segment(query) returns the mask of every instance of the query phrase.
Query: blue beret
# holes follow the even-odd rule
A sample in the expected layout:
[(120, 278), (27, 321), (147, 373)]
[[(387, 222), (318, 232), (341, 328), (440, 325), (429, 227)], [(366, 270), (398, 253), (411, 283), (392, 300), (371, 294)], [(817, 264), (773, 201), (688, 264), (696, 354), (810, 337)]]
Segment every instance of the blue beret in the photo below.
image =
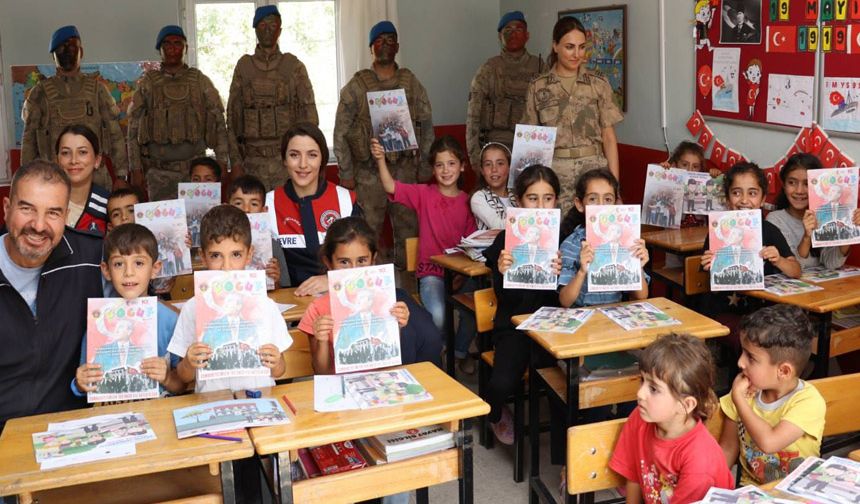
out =
[(524, 14), (520, 11), (510, 11), (502, 16), (500, 20), (497, 28), (497, 32), (501, 32), (502, 29), (509, 23), (513, 21), (520, 21), (526, 23)]
[(278, 9), (276, 5), (266, 5), (256, 9), (255, 14), (253, 20), (253, 28), (256, 28), (259, 22), (266, 17), (270, 15), (276, 15), (281, 18), (281, 16)]
[(180, 26), (174, 25), (168, 25), (163, 27), (157, 35), (155, 49), (159, 51), (163, 40), (168, 36), (172, 35), (176, 35), (180, 36), (187, 41), (187, 38), (183, 30)]
[(77, 29), (74, 25), (68, 25), (60, 28), (55, 31), (52, 36), (49, 48), (49, 52), (53, 53), (57, 48), (70, 38), (80, 38), (80, 35)]
[(374, 40), (383, 34), (388, 33), (394, 33), (392, 34), (397, 35), (396, 29), (393, 23), (387, 20), (378, 23), (371, 28), (369, 35), (369, 46), (373, 44)]

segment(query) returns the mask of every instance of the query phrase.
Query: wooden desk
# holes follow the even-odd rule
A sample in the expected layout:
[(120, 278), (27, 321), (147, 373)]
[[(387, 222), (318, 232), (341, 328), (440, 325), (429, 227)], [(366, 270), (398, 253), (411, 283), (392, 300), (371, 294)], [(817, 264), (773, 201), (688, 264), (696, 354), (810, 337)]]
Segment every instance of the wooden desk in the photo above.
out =
[(831, 346), (832, 316), (833, 312), (840, 309), (860, 304), (860, 275), (817, 283), (823, 290), (781, 297), (762, 290), (744, 291), (743, 294), (775, 303), (788, 304), (800, 307), (804, 310), (818, 315), (818, 337), (816, 354), (814, 358), (815, 366), (813, 373), (813, 378), (827, 377)]
[[(433, 255), (430, 260), (435, 264), (441, 266), (444, 271), (445, 299), (445, 317), (444, 330), (446, 341), (446, 371), (451, 377), (456, 377), (455, 354), (455, 336), (453, 315), (454, 303), (452, 297), (454, 293), (453, 284), (454, 274), (460, 274), (470, 278), (478, 278), (487, 276), (492, 272), (485, 264), (471, 259), (463, 253)], [(478, 288), (485, 287), (488, 285), (479, 285)]]
[[(537, 502), (538, 494), (546, 501), (553, 502), (555, 493), (549, 491), (540, 478), (540, 445), (539, 390), (545, 388), (548, 394), (555, 392), (551, 384), (544, 379), (537, 367), (539, 348), (543, 348), (555, 358), (566, 362), (566, 397), (560, 398), (566, 402), (565, 428), (574, 424), (579, 412), (580, 394), (579, 357), (643, 348), (655, 340), (658, 336), (671, 332), (687, 333), (700, 338), (720, 337), (729, 334), (729, 329), (723, 325), (666, 298), (652, 298), (647, 301), (673, 318), (679, 320), (682, 324), (648, 329), (626, 331), (600, 312), (594, 306), (595, 311), (586, 323), (573, 334), (526, 331), (532, 341), (532, 355), (528, 373), (529, 385), (529, 438), (531, 459), (530, 470), (530, 502)], [(518, 315), (511, 318), (514, 324), (518, 325), (530, 315)]]
[(856, 450), (854, 450), (849, 453), (848, 456), (851, 459), (855, 461), (860, 461), (860, 449)]
[[(282, 313), (283, 317), (286, 322), (298, 322), (304, 314), (307, 308), (314, 300), (316, 296), (295, 296), (295, 288), (281, 288), (268, 292), (268, 296), (277, 303), (288, 304), (294, 304), (296, 306)], [(167, 303), (175, 307), (175, 303), (185, 303), (187, 299), (175, 301), (167, 301)]]
[(688, 255), (703, 251), (704, 242), (708, 234), (708, 226), (698, 226), (689, 228), (677, 229), (668, 229), (644, 233), (640, 235), (645, 241), (647, 246), (663, 250), (681, 255)]
[[(429, 362), (405, 366), (434, 398), (430, 401), (376, 409), (321, 413), (313, 410), (313, 382), (307, 381), (262, 389), (263, 396), (276, 398), (290, 412), (282, 398), (286, 394), (297, 410), (297, 415), (290, 414), (291, 424), (250, 429), (250, 436), (256, 450), (260, 455), (273, 455), (281, 503), (304, 502), (354, 502), (425, 487), (459, 478), (461, 503), (473, 503), (472, 438), (469, 428), (470, 418), (489, 413), (489, 405)], [(292, 482), (290, 461), (295, 460), (298, 449), (429, 425), (442, 423), (457, 433), (457, 447), (447, 450), (398, 462), (372, 466), (339, 474)]]
[[(235, 502), (231, 461), (252, 456), (254, 452), (246, 431), (230, 435), (242, 438), (242, 442), (226, 441), (194, 437), (178, 440), (172, 413), (174, 409), (211, 401), (232, 399), (230, 390), (203, 394), (195, 394), (101, 407), (97, 409), (84, 409), (13, 419), (7, 423), (0, 439), (0, 495), (15, 495), (25, 504), (49, 490), (76, 486), (75, 495), (85, 495), (88, 487), (115, 488), (124, 493), (119, 495), (102, 494), (98, 501), (131, 502), (129, 495), (134, 495), (134, 480), (155, 473), (164, 473), (200, 466), (208, 466), (212, 477), (220, 474), (222, 495), (225, 503)], [(144, 414), (157, 436), (155, 440), (137, 443), (135, 456), (68, 466), (63, 468), (41, 471), (35, 457), (32, 440), (33, 433), (46, 431), (48, 423), (79, 419), (99, 415), (134, 411)], [(150, 494), (165, 490), (157, 488), (141, 489)]]

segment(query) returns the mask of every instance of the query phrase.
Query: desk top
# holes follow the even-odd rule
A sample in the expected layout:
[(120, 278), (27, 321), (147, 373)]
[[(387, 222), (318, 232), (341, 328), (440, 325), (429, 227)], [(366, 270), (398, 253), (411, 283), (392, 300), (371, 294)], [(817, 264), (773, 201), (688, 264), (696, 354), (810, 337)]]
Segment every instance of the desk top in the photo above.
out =
[[(254, 453), (246, 431), (231, 433), (230, 437), (241, 437), (243, 442), (227, 441), (195, 437), (178, 440), (172, 413), (174, 409), (212, 401), (232, 399), (232, 392), (224, 391), (164, 398), (13, 419), (8, 421), (0, 439), (0, 495), (9, 495), (114, 479), (204, 465), (249, 457)], [(34, 455), (32, 434), (46, 431), (49, 422), (59, 422), (121, 412), (137, 412), (145, 414), (158, 439), (137, 443), (134, 456), (74, 465), (51, 470), (41, 471)]]
[[(313, 381), (306, 381), (262, 389), (263, 397), (276, 397), (290, 417), (291, 423), (286, 425), (250, 428), (250, 436), (258, 454), (271, 454), (386, 433), (411, 428), (460, 420), (487, 414), (490, 409), (487, 403), (432, 364), (426, 362), (405, 366), (434, 398), (430, 401), (380, 408), (323, 413), (314, 411)], [(298, 413), (293, 415), (283, 398), (286, 394)]]
[[(596, 309), (588, 321), (573, 334), (549, 332), (526, 331), (528, 335), (536, 341), (557, 359), (563, 359), (643, 348), (655, 340), (657, 336), (672, 332), (687, 333), (700, 338), (709, 338), (729, 335), (729, 329), (721, 324), (665, 298), (652, 298), (645, 300), (682, 323), (678, 325), (628, 331), (625, 330)], [(511, 320), (517, 325), (527, 319), (529, 315), (515, 315)], [(636, 301), (617, 304), (628, 304)]]
[(491, 271), (485, 264), (471, 259), (463, 253), (456, 253), (454, 254), (444, 254), (431, 256), (431, 261), (436, 264), (444, 268), (469, 277), (476, 277), (489, 274)]
[(307, 308), (314, 300), (316, 296), (296, 296), (295, 293), (296, 288), (281, 288), (268, 292), (268, 296), (277, 303), (288, 304), (293, 304), (298, 305), (282, 313), (285, 321), (290, 322), (299, 321), (304, 314)]
[(787, 296), (777, 296), (764, 290), (744, 291), (740, 293), (750, 296), (766, 300), (775, 303), (788, 304), (796, 306), (808, 311), (818, 313), (825, 313), (860, 304), (860, 276), (852, 276), (814, 284), (823, 288), (822, 290)]
[(677, 229), (668, 229), (643, 233), (641, 236), (645, 241), (648, 246), (656, 247), (673, 252), (685, 253), (698, 252), (703, 251), (704, 241), (708, 234), (708, 226), (698, 226), (689, 228)]

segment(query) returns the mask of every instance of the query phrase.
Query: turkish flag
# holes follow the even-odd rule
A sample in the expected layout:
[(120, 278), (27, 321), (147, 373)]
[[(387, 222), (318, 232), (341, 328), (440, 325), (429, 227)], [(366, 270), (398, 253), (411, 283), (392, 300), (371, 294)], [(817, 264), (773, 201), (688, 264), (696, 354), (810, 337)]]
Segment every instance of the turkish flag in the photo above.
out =
[(801, 152), (801, 151), (797, 144), (796, 143), (791, 146), (785, 154), (783, 157), (788, 158), (792, 156)]
[(772, 168), (776, 173), (779, 173), (787, 161), (787, 157), (783, 157), (777, 161)]
[(837, 160), (836, 167), (839, 168), (853, 167), (856, 166), (855, 161), (843, 152), (839, 152), (839, 159)]
[(709, 127), (706, 124), (702, 129), (701, 133), (697, 141), (701, 145), (703, 149), (707, 149), (708, 146), (713, 138), (713, 133)]
[(821, 150), (819, 156), (822, 166), (826, 168), (832, 168), (837, 166), (840, 156), (840, 150), (828, 139)]
[(815, 155), (819, 155), (829, 138), (825, 131), (817, 124), (814, 124), (810, 131), (809, 140), (809, 148), (808, 152)]
[(726, 151), (726, 147), (719, 139), (715, 139), (713, 145), (713, 146), (709, 160), (718, 168), (722, 170), (724, 162), (723, 159), (725, 155)]
[(802, 127), (798, 133), (795, 139), (795, 144), (800, 152), (808, 152), (809, 150), (810, 128)]
[(738, 152), (732, 149), (728, 149), (726, 158), (725, 163), (726, 166), (730, 167), (740, 162), (744, 159), (742, 155)]
[(832, 52), (845, 52), (847, 43), (848, 33), (848, 28), (844, 25), (833, 26)]
[(687, 122), (686, 126), (691, 135), (695, 137), (699, 134), (701, 130), (704, 125), (704, 120), (699, 110), (696, 110)]
[(847, 52), (850, 54), (860, 54), (860, 25), (856, 24), (848, 25), (846, 45)]
[[(780, 180), (778, 175), (782, 165), (780, 165), (779, 169), (775, 166), (764, 170), (768, 183), (768, 195), (773, 195), (777, 194), (778, 186)], [(782, 161), (784, 165), (784, 157)]]
[(774, 26), (768, 25), (766, 32), (766, 52), (773, 53), (794, 53), (798, 50), (796, 48), (797, 36), (797, 26), (792, 25), (788, 26)]

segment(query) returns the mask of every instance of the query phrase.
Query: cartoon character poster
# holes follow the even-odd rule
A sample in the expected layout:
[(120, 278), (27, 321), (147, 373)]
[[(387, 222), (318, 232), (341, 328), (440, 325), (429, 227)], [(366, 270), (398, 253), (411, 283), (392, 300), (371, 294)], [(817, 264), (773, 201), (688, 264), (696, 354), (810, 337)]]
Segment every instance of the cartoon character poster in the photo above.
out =
[(513, 258), (513, 264), (504, 275), (504, 288), (514, 288), (544, 290), (555, 290), (557, 285), (557, 276), (553, 271), (552, 260), (557, 257), (560, 223), (561, 218), (559, 209), (530, 209), (511, 207), (506, 210), (505, 231), (505, 249), (511, 251)]
[(695, 23), (693, 32), (696, 43), (696, 49), (707, 47), (709, 51), (713, 50), (710, 39), (709, 32), (713, 22), (713, 17), (717, 10), (712, 4), (710, 0), (696, 0), (694, 7)]
[(205, 343), (213, 350), (206, 367), (198, 370), (197, 378), (201, 380), (219, 378), (249, 376), (270, 376), (270, 370), (262, 365), (258, 353), (263, 335), (271, 333), (262, 307), (266, 294), (265, 274), (261, 271), (225, 271), (212, 270), (194, 272), (197, 341)]
[(686, 170), (675, 168), (666, 169), (656, 164), (651, 164), (647, 166), (641, 219), (644, 224), (676, 229), (680, 227), (682, 207), (684, 200), (684, 181), (686, 177)]
[(512, 151), (508, 183), (508, 188), (513, 188), (515, 180), (525, 168), (537, 164), (545, 166), (552, 166), (556, 136), (556, 127), (551, 127), (516, 124)]
[[(250, 222), (252, 237), (253, 254), (250, 263), (246, 269), (251, 270), (260, 270), (264, 271), (273, 257), (273, 232), (270, 226), (270, 219), (267, 213), (252, 213), (247, 215)], [(266, 276), (266, 284), (267, 290), (273, 290), (275, 287), (275, 279)]]
[(719, 111), (737, 113), (739, 109), (738, 87), (740, 48), (731, 48), (721, 47), (713, 49), (712, 74), (712, 110)]
[(759, 254), (762, 248), (762, 220), (761, 209), (718, 212), (709, 214), (709, 250), (715, 255), (711, 264), (710, 282), (712, 291), (747, 290), (764, 289), (764, 263)]
[(814, 76), (808, 76), (776, 74), (770, 73), (768, 77), (767, 122), (804, 127), (811, 126), (813, 118)]
[(186, 239), (188, 232), (184, 199), (177, 199), (134, 204), (135, 222), (148, 228), (155, 235), (158, 245), (159, 259), (162, 263), (161, 271), (157, 278), (163, 278), (192, 273), (192, 264), (190, 251), (186, 244)]
[(748, 87), (745, 103), (747, 112), (747, 118), (751, 120), (754, 116), (755, 106), (760, 90), (761, 81), (763, 76), (763, 66), (761, 61), (757, 58), (752, 58), (746, 65), (743, 75)]
[(684, 195), (683, 214), (706, 215), (712, 211), (721, 211), (725, 210), (725, 195), (723, 189), (723, 175), (715, 178), (710, 176), (708, 172), (686, 172), (684, 176)]
[(588, 291), (593, 292), (634, 291), (642, 288), (642, 270), (639, 259), (632, 255), (633, 243), (640, 238), (640, 221), (641, 209), (640, 205), (587, 205), (585, 214), (586, 226), (586, 239), (594, 250), (594, 259), (588, 267)]
[(819, 101), (821, 109), (821, 122), (823, 127), (828, 130), (847, 132), (860, 132), (860, 90), (860, 78), (840, 77), (823, 77), (822, 90), (823, 95)]
[(380, 142), (386, 152), (394, 152), (417, 149), (418, 145), (404, 89), (394, 89), (383, 91), (366, 92), (369, 107), (369, 111), (374, 135)]
[(858, 190), (858, 167), (849, 168), (833, 168), (808, 171), (808, 180), (809, 208), (815, 213), (817, 225), (812, 234), (812, 247), (839, 246), (860, 243), (860, 230), (853, 223), (853, 212), (857, 208)]
[(200, 247), (200, 222), (207, 211), (221, 203), (221, 183), (178, 183), (178, 192), (179, 198), (185, 200), (185, 204), (187, 223), (188, 229), (191, 237), (192, 247)]
[(86, 362), (100, 365), (103, 377), (97, 385), (96, 391), (88, 393), (88, 402), (121, 401), (159, 397), (158, 383), (144, 374), (141, 369), (141, 361), (150, 357), (157, 357), (157, 297), (142, 297), (137, 299), (127, 300), (120, 298), (88, 298), (87, 309), (87, 337)]
[(333, 348), (335, 372), (340, 373), (373, 369), (401, 364), (400, 332), (397, 320), (390, 312), (396, 301), (393, 264), (338, 270), (328, 271), (328, 285), (333, 323)]

